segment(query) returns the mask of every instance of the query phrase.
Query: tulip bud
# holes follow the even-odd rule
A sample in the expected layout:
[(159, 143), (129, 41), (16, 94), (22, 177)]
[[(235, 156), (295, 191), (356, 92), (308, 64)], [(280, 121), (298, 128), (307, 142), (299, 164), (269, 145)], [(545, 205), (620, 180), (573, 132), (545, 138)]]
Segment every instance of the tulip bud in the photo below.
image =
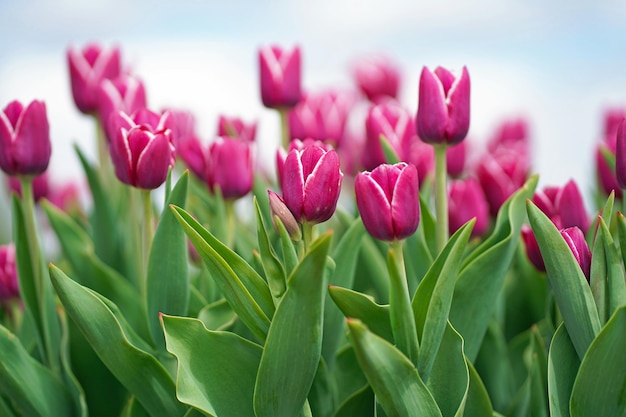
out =
[(86, 114), (93, 113), (98, 110), (98, 89), (101, 82), (105, 79), (112, 79), (120, 75), (121, 71), (120, 58), (120, 52), (118, 48), (104, 49), (96, 44), (88, 44), (80, 52), (73, 48), (69, 48), (67, 54), (72, 92), (75, 103), (79, 110)]
[(528, 124), (527, 120), (521, 117), (502, 121), (496, 130), (494, 135), (487, 145), (490, 152), (494, 152), (503, 147), (507, 148), (519, 146), (527, 149), (529, 147)]
[(219, 137), (210, 145), (207, 160), (206, 180), (210, 189), (214, 191), (216, 187), (219, 187), (223, 197), (226, 199), (237, 199), (243, 197), (251, 191), (253, 183), (253, 168), (251, 147), (249, 143), (228, 137)]
[(472, 232), (472, 236), (481, 236), (487, 231), (489, 224), (489, 208), (484, 194), (477, 180), (473, 178), (468, 178), (464, 180), (459, 180), (451, 182), (449, 190), (449, 205), (448, 207), (450, 232), (453, 233), (474, 217), (476, 221)]
[(167, 108), (162, 111), (162, 114), (166, 112), (169, 113), (169, 121), (168, 126), (172, 131), (174, 145), (178, 150), (179, 143), (189, 136), (196, 136), (196, 122), (194, 114), (190, 111), (181, 109), (177, 109)]
[(259, 50), (260, 79), (262, 100), (264, 105), (269, 108), (289, 108), (295, 106), (299, 101), (301, 97), (301, 60), (299, 47), (295, 47), (289, 51), (276, 46), (264, 47)]
[(526, 253), (528, 258), (537, 270), (542, 272), (546, 272), (545, 265), (537, 242), (534, 233), (530, 227), (526, 225), (523, 225), (521, 231), (521, 236), (525, 246)]
[(461, 75), (457, 77), (447, 70), (441, 67), (436, 68), (434, 72), (424, 66), (420, 77), (419, 102), (416, 121), (418, 135), (424, 142), (432, 144), (456, 144), (464, 139), (469, 129), (470, 117), (470, 83), (468, 71), (464, 66)]
[(550, 186), (536, 192), (533, 198), (535, 204), (559, 229), (573, 227), (578, 227), (584, 230), (588, 230), (590, 223), (590, 219), (586, 211), (582, 195), (576, 183), (571, 179), (566, 185), (562, 187)]
[(19, 101), (10, 102), (0, 113), (0, 168), (10, 176), (23, 175), (37, 175), (42, 173), (47, 169), (51, 154), (51, 146), (49, 134), (49, 126), (44, 102), (35, 100), (30, 103), (25, 109)]
[(293, 241), (297, 241), (301, 240), (302, 236), (298, 222), (285, 204), (283, 199), (276, 193), (274, 191), (268, 190), (269, 202), (272, 215), (272, 219), (275, 229), (276, 227), (275, 217), (278, 217), (285, 227), (289, 235)]
[[(47, 172), (45, 172), (33, 178), (32, 184), (33, 196), (34, 200), (37, 202), (42, 198), (50, 198), (50, 189), (49, 180)], [(15, 177), (8, 177), (8, 181), (9, 189), (16, 194), (21, 197), (21, 183), (19, 179)]]
[(19, 292), (18, 279), (15, 256), (15, 248), (13, 244), (0, 246), (0, 302), (12, 299), (13, 298), (19, 297)]
[(218, 136), (225, 136), (235, 138), (249, 142), (254, 142), (256, 134), (257, 124), (256, 122), (252, 123), (245, 123), (242, 119), (234, 117), (227, 117), (220, 114), (218, 121)]
[(310, 145), (301, 150), (294, 149), (290, 151), (285, 159), (282, 176), (283, 200), (298, 222), (321, 223), (329, 219), (334, 214), (340, 193), (343, 174), (340, 169), (339, 158), (335, 150), (326, 150), (322, 147), (317, 145)]
[(587, 244), (583, 231), (577, 227), (572, 227), (559, 230), (565, 240), (588, 281), (590, 280), (591, 258), (592, 254)]
[(410, 147), (410, 142), (418, 141), (415, 131), (414, 121), (409, 111), (396, 102), (391, 100), (387, 100), (371, 107), (366, 118), (366, 129), (367, 137), (366, 150), (363, 154), (363, 165), (366, 170), (372, 170), (387, 161), (379, 138), (383, 135), (390, 145), (401, 159), (405, 160), (404, 150)]
[(430, 176), (434, 171), (434, 147), (422, 142), (416, 135), (415, 140), (407, 141), (402, 152), (402, 160), (413, 165), (417, 168), (420, 184)]
[(379, 166), (370, 172), (363, 172), (356, 175), (355, 186), (356, 203), (366, 230), (377, 239), (385, 241), (391, 241), (404, 239), (410, 236), (417, 230), (420, 216), (418, 179), (416, 167), (403, 162), (394, 165), (384, 164)]
[(104, 130), (106, 138), (110, 142), (115, 132), (115, 126), (110, 127), (110, 121), (111, 115), (123, 111), (127, 114), (131, 114), (140, 109), (146, 107), (147, 102), (145, 89), (142, 81), (135, 77), (128, 75), (122, 75), (112, 80), (108, 79), (103, 80), (99, 86), (98, 91), (98, 114)]
[(397, 97), (400, 85), (400, 72), (397, 66), (387, 57), (379, 56), (363, 60), (356, 65), (353, 72), (356, 83), (358, 88), (367, 99), (375, 103), (379, 101), (388, 98), (396, 99)]
[(624, 129), (624, 124), (626, 123), (626, 119), (622, 119), (617, 130), (616, 137), (616, 162), (615, 166), (616, 178), (619, 185), (621, 189), (626, 189), (626, 129)]
[[(290, 142), (288, 151), (297, 150), (304, 150), (307, 146), (315, 145), (320, 147), (327, 152), (334, 149), (331, 145), (315, 139), (307, 138), (302, 140), (300, 139), (295, 139)], [(276, 153), (276, 167), (277, 177), (279, 185), (282, 190), (282, 184), (283, 170), (285, 162), (286, 157), (288, 152), (279, 147)]]
[(626, 108), (618, 107), (608, 108), (604, 110), (604, 140), (608, 142), (613, 141), (616, 135), (617, 131), (623, 120), (626, 116)]

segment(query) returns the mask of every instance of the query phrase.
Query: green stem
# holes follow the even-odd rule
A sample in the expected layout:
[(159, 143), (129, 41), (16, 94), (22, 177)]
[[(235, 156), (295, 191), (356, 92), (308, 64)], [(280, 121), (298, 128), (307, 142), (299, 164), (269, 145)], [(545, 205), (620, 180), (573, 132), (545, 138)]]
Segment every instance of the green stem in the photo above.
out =
[(313, 229), (314, 223), (313, 223), (306, 222), (302, 223), (302, 234), (303, 238), (302, 238), (304, 246), (304, 251), (303, 255), (307, 253), (314, 239), (313, 234), (314, 230)]
[(288, 150), (290, 141), (289, 129), (288, 120), (288, 108), (282, 108), (278, 110), (280, 118), (281, 132), (281, 144), (283, 149)]
[(148, 264), (152, 240), (153, 240), (154, 231), (153, 224), (153, 210), (151, 196), (151, 190), (143, 190), (142, 188), (141, 193), (143, 214), (142, 237), (142, 251), (143, 273), (143, 280), (146, 281), (147, 277)]
[(447, 198), (447, 178), (446, 153), (447, 145), (434, 145), (435, 157), (435, 196), (436, 222), (436, 238), (437, 248), (440, 253), (444, 248), (449, 237), (448, 215)]
[(228, 247), (234, 250), (235, 238), (236, 225), (236, 221), (235, 200), (228, 199), (224, 201), (226, 220), (226, 228), (227, 226), (226, 235), (226, 243)]
[(95, 123), (96, 129), (97, 151), (97, 155), (99, 167), (100, 167), (101, 179), (105, 180), (109, 173), (111, 169), (111, 165), (109, 156), (108, 151), (108, 145), (106, 136), (103, 127), (102, 123), (97, 115), (93, 116)]
[(419, 344), (413, 310), (411, 304), (406, 274), (403, 252), (403, 241), (394, 241), (391, 244), (387, 259), (390, 276), (390, 288), (389, 297), (391, 326), (396, 346), (417, 366), (419, 348)]

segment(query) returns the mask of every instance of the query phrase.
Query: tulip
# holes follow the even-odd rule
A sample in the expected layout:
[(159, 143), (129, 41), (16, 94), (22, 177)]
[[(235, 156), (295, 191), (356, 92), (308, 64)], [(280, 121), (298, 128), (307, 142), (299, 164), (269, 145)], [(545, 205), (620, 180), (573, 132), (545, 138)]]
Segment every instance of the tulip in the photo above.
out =
[(15, 248), (13, 244), (0, 246), (0, 302), (9, 300), (18, 297), (19, 295), (18, 277), (17, 272), (15, 254)]
[(251, 191), (253, 183), (253, 168), (251, 147), (249, 143), (228, 137), (218, 137), (209, 147), (206, 169), (206, 180), (209, 187), (213, 192), (218, 186), (224, 199), (236, 199), (244, 196)]
[(264, 47), (259, 50), (260, 79), (262, 100), (264, 105), (269, 108), (289, 108), (294, 106), (301, 100), (301, 60), (299, 47), (295, 47), (291, 50), (285, 50), (276, 46)]
[(176, 154), (180, 157), (190, 170), (198, 179), (205, 180), (206, 172), (206, 155), (208, 151), (203, 145), (200, 140), (196, 135), (189, 135), (180, 138), (176, 147)]
[(402, 160), (415, 166), (418, 172), (418, 177), (420, 184), (433, 174), (434, 170), (435, 157), (434, 156), (434, 147), (427, 144), (418, 139), (416, 135), (414, 140), (406, 142), (403, 150), (402, 151)]
[(414, 121), (409, 111), (396, 102), (391, 100), (387, 100), (373, 106), (369, 109), (366, 121), (366, 132), (367, 136), (366, 149), (362, 157), (365, 170), (372, 170), (383, 163), (387, 162), (384, 153), (380, 140), (381, 135), (385, 138), (401, 160), (405, 160), (404, 150), (410, 147), (410, 142), (419, 140), (416, 135)]
[(115, 126), (111, 127), (110, 122), (111, 115), (123, 111), (127, 114), (131, 114), (140, 109), (146, 107), (147, 103), (145, 88), (143, 82), (138, 78), (128, 75), (122, 75), (114, 79), (106, 79), (101, 82), (98, 89), (98, 114), (105, 132), (105, 136), (109, 142), (114, 134)]
[(169, 121), (168, 126), (172, 131), (173, 138), (175, 147), (178, 148), (180, 141), (181, 141), (190, 136), (195, 136), (196, 132), (196, 122), (194, 114), (191, 111), (179, 109), (167, 108), (162, 111), (162, 114), (166, 112), (169, 113)]
[[(36, 202), (43, 198), (50, 198), (50, 186), (47, 171), (33, 178), (32, 185), (33, 193), (33, 197)], [(16, 177), (8, 177), (8, 185), (10, 190), (16, 194), (21, 197), (22, 195), (22, 189), (20, 180)]]
[(115, 135), (110, 145), (110, 153), (115, 169), (116, 175), (121, 182), (134, 187), (148, 190), (157, 188), (165, 181), (169, 168), (175, 164), (175, 151), (172, 141), (172, 131), (166, 126), (170, 115), (166, 112), (161, 115), (141, 108), (130, 116), (123, 112), (116, 113), (112, 126), (116, 126)]
[(277, 229), (275, 217), (279, 218), (289, 235), (294, 241), (298, 241), (302, 238), (302, 234), (298, 222), (286, 205), (283, 199), (275, 192), (271, 190), (268, 190), (269, 203), (272, 214), (272, 220), (275, 227)]
[(47, 169), (51, 154), (51, 146), (49, 134), (49, 126), (46, 113), (45, 102), (34, 100), (25, 109), (19, 101), (10, 102), (0, 113), (0, 168), (10, 176), (23, 175), (39, 175)]
[(616, 178), (620, 188), (625, 190), (626, 186), (626, 129), (624, 129), (624, 124), (626, 123), (626, 119), (622, 119), (621, 123), (620, 123), (616, 133), (616, 149), (615, 156), (616, 154), (615, 168)]
[(400, 72), (397, 66), (389, 59), (385, 57), (380, 56), (363, 60), (356, 65), (353, 72), (354, 77), (358, 88), (367, 99), (375, 103), (379, 101), (388, 98), (396, 99), (397, 97), (400, 85)]
[(560, 232), (573, 254), (576, 260), (588, 281), (590, 280), (591, 260), (592, 255), (585, 239), (583, 231), (577, 227), (571, 227), (560, 230)]
[(494, 152), (503, 147), (507, 148), (520, 146), (522, 148), (529, 149), (528, 121), (522, 117), (505, 120), (501, 123), (496, 130), (494, 135), (487, 145), (490, 152)]
[(560, 229), (574, 227), (578, 227), (583, 230), (588, 230), (591, 221), (587, 213), (582, 195), (576, 183), (571, 179), (562, 187), (550, 186), (536, 192), (533, 197), (533, 201), (538, 208)]
[(492, 154), (485, 154), (477, 167), (476, 174), (489, 204), (491, 216), (496, 216), (500, 208), (511, 195), (524, 184), (529, 172), (529, 162), (524, 154), (519, 154), (509, 151)]
[[(289, 143), (289, 147), (288, 151), (297, 150), (304, 150), (307, 146), (315, 145), (320, 147), (327, 152), (334, 149), (331, 145), (318, 140), (308, 138), (303, 140), (295, 139)], [(282, 189), (282, 181), (284, 165), (286, 157), (288, 153), (279, 147), (276, 153), (276, 170), (278, 182)]]
[(394, 165), (384, 164), (379, 166), (372, 171), (359, 173), (356, 178), (355, 185), (356, 203), (366, 230), (377, 239), (390, 242), (404, 239), (412, 235), (418, 227), (420, 215), (418, 178), (416, 166), (402, 162)]
[(95, 113), (98, 109), (98, 90), (101, 82), (105, 79), (112, 79), (117, 77), (121, 74), (120, 53), (119, 48), (104, 49), (100, 46), (96, 44), (88, 44), (80, 52), (70, 47), (67, 52), (67, 57), (69, 66), (71, 87), (74, 100), (76, 105), (80, 111), (86, 114)]
[(322, 147), (317, 145), (310, 145), (301, 150), (294, 149), (290, 151), (285, 159), (282, 176), (283, 199), (289, 209), (299, 223), (321, 223), (329, 219), (334, 214), (339, 196), (343, 174), (340, 169), (339, 158), (335, 150), (326, 150)]
[(530, 227), (526, 225), (523, 225), (521, 231), (521, 237), (524, 242), (525, 250), (528, 258), (536, 269), (542, 272), (546, 272), (545, 265), (534, 233)]
[(416, 120), (418, 136), (425, 142), (432, 144), (456, 144), (464, 139), (469, 129), (470, 117), (470, 81), (467, 69), (463, 67), (461, 75), (457, 77), (447, 70), (441, 67), (436, 68), (434, 72), (424, 66), (420, 77), (419, 104)]
[(459, 177), (463, 174), (465, 167), (467, 156), (467, 142), (463, 141), (455, 145), (451, 146), (446, 149), (446, 162), (447, 172), (449, 176), (454, 177)]
[(600, 143), (596, 148), (595, 154), (596, 160), (596, 172), (599, 186), (604, 192), (607, 195), (614, 191), (616, 198), (621, 199), (623, 195), (621, 188), (617, 181), (616, 174), (607, 161), (605, 157), (604, 152), (615, 155), (616, 151), (616, 142), (612, 143), (608, 142), (606, 143)]
[(233, 117), (228, 117), (220, 115), (218, 122), (218, 136), (226, 136), (243, 140), (249, 142), (254, 142), (256, 134), (257, 124), (256, 122), (252, 123), (245, 123), (242, 119)]
[(468, 178), (464, 180), (459, 180), (451, 182), (449, 190), (449, 220), (450, 232), (453, 233), (474, 217), (476, 221), (472, 232), (472, 236), (481, 236), (487, 231), (489, 224), (489, 208), (484, 194), (477, 180), (473, 178)]
[(617, 131), (623, 120), (626, 116), (626, 108), (617, 107), (605, 109), (604, 114), (604, 140), (607, 142), (614, 141)]

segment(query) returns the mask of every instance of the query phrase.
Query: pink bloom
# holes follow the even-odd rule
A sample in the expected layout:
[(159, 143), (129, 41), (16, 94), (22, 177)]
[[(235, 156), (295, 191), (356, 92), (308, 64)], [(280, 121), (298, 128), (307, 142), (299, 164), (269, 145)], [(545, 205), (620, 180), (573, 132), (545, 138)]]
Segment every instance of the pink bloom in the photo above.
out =
[(417, 138), (408, 142), (407, 145), (403, 151), (403, 160), (415, 166), (418, 172), (418, 179), (420, 184), (434, 172), (434, 147), (423, 142)]
[(447, 148), (446, 151), (447, 173), (452, 177), (459, 177), (463, 174), (465, 167), (467, 156), (467, 141), (463, 141)]
[(562, 187), (546, 187), (542, 190), (536, 192), (532, 200), (542, 212), (548, 216), (558, 229), (574, 227), (578, 227), (583, 230), (588, 230), (591, 221), (587, 213), (582, 195), (576, 183), (572, 179)]
[(282, 188), (282, 182), (283, 172), (285, 161), (287, 154), (293, 150), (303, 150), (307, 147), (313, 145), (320, 147), (327, 152), (334, 149), (332, 146), (324, 142), (310, 138), (304, 139), (295, 139), (290, 142), (288, 152), (279, 147), (276, 153), (276, 170), (278, 182), (280, 187)]
[(272, 216), (272, 222), (276, 228), (276, 222), (275, 217), (278, 217), (285, 227), (291, 238), (295, 241), (299, 241), (301, 238), (301, 231), (297, 221), (285, 203), (281, 196), (272, 190), (268, 190), (269, 203)]
[(206, 165), (206, 180), (211, 190), (215, 190), (218, 186), (224, 199), (235, 199), (243, 197), (251, 191), (253, 183), (254, 172), (253, 169), (251, 145), (247, 142), (228, 137), (218, 137), (209, 147), (208, 155)]
[(401, 75), (397, 65), (388, 58), (380, 56), (364, 59), (357, 64), (353, 71), (354, 76), (357, 86), (361, 92), (369, 100), (375, 103), (382, 99), (391, 98), (396, 99), (399, 91)]
[(506, 148), (525, 149), (529, 154), (529, 129), (527, 120), (521, 117), (504, 120), (497, 128), (494, 135), (487, 145), (490, 152), (495, 152), (503, 147)]
[(0, 301), (4, 301), (19, 297), (19, 290), (15, 254), (15, 248), (13, 244), (0, 246)]
[(206, 176), (206, 154), (208, 153), (208, 149), (203, 145), (198, 137), (194, 135), (189, 135), (181, 138), (176, 147), (176, 151), (178, 155), (196, 177), (204, 181)]
[(145, 88), (143, 82), (139, 79), (130, 75), (121, 75), (113, 79), (104, 79), (100, 84), (98, 90), (98, 114), (106, 135), (107, 140), (110, 142), (112, 137), (115, 133), (115, 126), (111, 127), (111, 115), (123, 111), (127, 114), (131, 114), (141, 108), (146, 108), (147, 102)]
[(291, 50), (285, 50), (277, 46), (264, 47), (259, 50), (260, 83), (261, 89), (261, 95), (264, 106), (271, 108), (289, 108), (295, 106), (299, 101), (301, 97), (301, 60), (299, 47), (295, 47)]
[[(33, 193), (33, 197), (36, 202), (43, 198), (50, 198), (50, 186), (47, 171), (33, 178), (32, 185)], [(22, 193), (20, 180), (16, 177), (8, 177), (8, 181), (9, 189), (16, 194), (21, 197)]]
[(583, 231), (577, 227), (570, 227), (560, 230), (560, 232), (573, 254), (576, 260), (588, 281), (590, 280), (591, 259), (592, 255), (585, 239)]
[(500, 208), (511, 195), (524, 184), (528, 176), (529, 170), (529, 162), (525, 155), (516, 153), (511, 151), (502, 151), (495, 154), (486, 153), (481, 160), (478, 165), (476, 173), (489, 204), (491, 216), (496, 216)]
[(616, 133), (616, 163), (615, 168), (617, 181), (621, 189), (626, 189), (626, 130), (623, 125), (626, 123), (626, 119), (622, 119), (621, 123), (620, 123)]
[(256, 134), (257, 124), (256, 122), (248, 123), (239, 118), (220, 115), (218, 122), (218, 136), (226, 136), (243, 140), (249, 142), (254, 142)]
[(468, 178), (464, 180), (458, 180), (451, 182), (448, 194), (449, 196), (449, 218), (450, 232), (453, 233), (470, 220), (475, 217), (476, 221), (472, 232), (472, 236), (481, 236), (487, 231), (489, 224), (489, 208), (484, 194), (477, 180), (473, 178)]

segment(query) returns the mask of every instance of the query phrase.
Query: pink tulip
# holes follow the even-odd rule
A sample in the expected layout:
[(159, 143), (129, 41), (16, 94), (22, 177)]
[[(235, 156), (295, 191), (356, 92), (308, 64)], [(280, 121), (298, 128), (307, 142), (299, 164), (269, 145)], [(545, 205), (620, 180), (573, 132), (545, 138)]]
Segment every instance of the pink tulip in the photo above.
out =
[(466, 178), (468, 179), (452, 181), (448, 192), (449, 198), (449, 206), (448, 207), (450, 232), (453, 233), (470, 220), (475, 217), (476, 221), (472, 232), (472, 236), (482, 236), (487, 230), (489, 226), (489, 207), (481, 187), (477, 180), (473, 178)]
[(489, 204), (491, 216), (496, 216), (500, 208), (511, 195), (525, 183), (529, 173), (529, 165), (528, 158), (523, 154), (517, 153), (510, 151), (502, 151), (495, 154), (487, 153), (481, 160), (478, 165), (476, 172), (479, 181)]
[(243, 140), (249, 142), (254, 142), (256, 134), (257, 124), (256, 122), (248, 123), (239, 118), (220, 115), (218, 122), (218, 136), (226, 136)]
[(588, 281), (590, 280), (591, 259), (592, 255), (590, 249), (587, 244), (583, 231), (577, 227), (571, 227), (560, 230), (561, 235), (565, 240)]
[(299, 225), (297, 221), (285, 203), (281, 196), (272, 190), (268, 190), (269, 203), (272, 216), (272, 222), (277, 229), (275, 217), (278, 217), (284, 226), (291, 238), (295, 241), (299, 241), (302, 237)]
[(206, 180), (209, 188), (214, 191), (218, 186), (224, 199), (238, 199), (248, 194), (252, 188), (254, 176), (251, 145), (247, 142), (228, 137), (219, 137), (209, 146), (206, 168)]
[(260, 81), (261, 89), (261, 95), (264, 106), (271, 108), (290, 108), (296, 105), (300, 101), (301, 95), (301, 60), (299, 47), (295, 47), (291, 50), (285, 50), (277, 46), (264, 47), (259, 50)]
[(145, 88), (142, 81), (135, 77), (128, 75), (121, 75), (114, 79), (106, 79), (101, 82), (98, 89), (98, 111), (99, 117), (104, 129), (107, 140), (110, 142), (112, 137), (115, 133), (115, 126), (111, 127), (111, 116), (123, 110), (126, 114), (131, 114), (140, 109), (146, 107), (147, 103)]
[(0, 246), (0, 302), (12, 299), (13, 298), (19, 297), (19, 292), (18, 279), (15, 255), (15, 248), (13, 244), (9, 244)]
[(615, 151), (616, 161), (615, 170), (616, 174), (616, 178), (620, 188), (625, 190), (626, 186), (626, 130), (623, 125), (626, 123), (626, 119), (622, 119), (617, 130), (616, 135), (616, 153)]
[[(50, 198), (50, 186), (47, 171), (33, 178), (32, 185), (33, 193), (33, 197), (36, 202), (43, 198)], [(21, 184), (20, 180), (16, 177), (8, 177), (8, 185), (10, 190), (16, 194), (21, 197), (22, 196), (21, 189)]]
[(192, 173), (199, 179), (204, 181), (206, 176), (206, 156), (208, 153), (208, 148), (203, 145), (198, 137), (194, 135), (190, 135), (180, 138), (176, 147), (176, 153), (184, 162)]
[(467, 141), (463, 141), (455, 145), (451, 146), (446, 149), (446, 160), (447, 172), (449, 176), (456, 178), (462, 176), (465, 168), (467, 156)]
[(615, 155), (616, 151), (616, 141), (611, 142), (605, 142), (598, 144), (595, 151), (596, 169), (598, 183), (603, 192), (607, 195), (614, 191), (616, 198), (621, 199), (623, 195), (622, 190), (618, 184), (615, 171), (609, 165), (604, 155), (603, 150), (607, 151), (611, 154)]
[(278, 148), (276, 154), (276, 169), (277, 177), (279, 185), (282, 190), (282, 183), (283, 171), (285, 162), (288, 152), (295, 150), (303, 150), (307, 147), (313, 145), (320, 147), (327, 152), (334, 149), (332, 146), (319, 140), (317, 140), (310, 138), (302, 139), (295, 139), (289, 142), (289, 148), (287, 152), (281, 148)]
[(354, 77), (358, 88), (367, 99), (375, 103), (388, 98), (396, 99), (399, 92), (401, 75), (397, 65), (388, 58), (380, 56), (361, 60), (355, 67), (353, 71)]
[(411, 143), (418, 140), (415, 131), (414, 121), (409, 111), (393, 100), (385, 100), (371, 107), (368, 112), (366, 120), (366, 145), (362, 157), (363, 161), (363, 165), (366, 170), (372, 170), (383, 163), (387, 162), (384, 153), (380, 140), (382, 135), (394, 150), (399, 158), (406, 161), (405, 150), (411, 148)]

